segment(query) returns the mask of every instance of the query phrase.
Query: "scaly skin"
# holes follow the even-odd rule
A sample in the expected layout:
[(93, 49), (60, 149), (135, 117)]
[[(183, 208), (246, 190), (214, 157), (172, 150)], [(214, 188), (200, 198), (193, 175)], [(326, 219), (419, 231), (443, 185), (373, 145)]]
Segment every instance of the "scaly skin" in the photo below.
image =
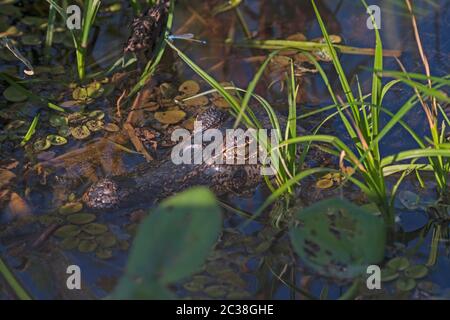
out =
[[(175, 165), (170, 158), (162, 162), (158, 167), (134, 173), (130, 175), (107, 178), (101, 180), (91, 185), (83, 196), (83, 200), (89, 208), (100, 210), (131, 206), (137, 204), (147, 203), (158, 200), (193, 186), (206, 186), (219, 196), (228, 193), (243, 194), (253, 189), (261, 182), (263, 177), (260, 172), (260, 164), (244, 164), (240, 165), (220, 164), (185, 164)], [(198, 116), (197, 121), (202, 121), (203, 129), (217, 128), (224, 134), (225, 130), (233, 127), (234, 119), (221, 111), (211, 108)], [(266, 114), (263, 110), (255, 115), (265, 128), (269, 128), (270, 123)]]

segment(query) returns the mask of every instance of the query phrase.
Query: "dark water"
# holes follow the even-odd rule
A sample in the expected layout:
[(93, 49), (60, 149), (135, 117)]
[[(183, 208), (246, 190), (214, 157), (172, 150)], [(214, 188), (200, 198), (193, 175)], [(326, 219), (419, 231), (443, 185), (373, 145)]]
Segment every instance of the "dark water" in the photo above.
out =
[[(304, 288), (308, 287), (313, 295), (318, 296), (325, 285), (329, 288), (329, 298), (337, 298), (344, 288), (329, 278), (316, 277), (305, 269), (300, 261), (294, 261), (287, 236), (276, 237), (268, 250), (257, 250), (258, 246), (272, 239), (276, 232), (270, 227), (254, 223), (235, 234), (243, 220), (230, 211), (226, 215), (222, 240), (206, 265), (206, 271), (202, 273), (221, 285), (228, 282), (216, 272), (220, 267), (236, 274), (242, 283), (232, 285), (235, 291), (244, 297), (285, 299), (302, 297), (276, 279), (274, 272)], [(107, 295), (122, 272), (126, 261), (127, 251), (115, 249), (112, 259), (100, 260), (89, 254), (44, 248), (43, 250), (25, 249), (17, 254), (11, 254), (10, 250), (37, 231), (28, 226), (19, 232), (14, 231), (10, 237), (7, 232), (2, 235), (2, 254), (34, 298), (100, 298)], [(180, 41), (175, 43), (181, 50), (219, 81), (232, 81), (236, 86), (245, 88), (257, 70), (266, 52), (250, 49), (232, 48), (221, 45), (224, 39), (232, 37), (234, 41), (244, 40), (245, 36), (235, 15), (229, 12), (212, 18), (208, 14), (216, 1), (179, 1), (176, 7), (173, 34), (190, 32), (207, 41), (206, 45)], [(282, 39), (301, 32), (309, 39), (320, 37), (321, 33), (309, 1), (287, 0), (247, 0), (242, 9), (251, 31), (257, 33), (257, 39)], [(432, 74), (436, 76), (448, 75), (450, 39), (447, 33), (450, 17), (448, 0), (435, 1), (416, 1), (418, 23), (424, 49), (429, 59)], [(402, 1), (370, 1), (382, 8), (381, 35), (385, 49), (393, 49), (402, 51), (401, 60), (408, 72), (424, 73), (416, 44), (410, 18), (406, 13)], [(367, 16), (362, 5), (353, 0), (333, 1), (319, 1), (319, 9), (330, 33), (340, 35), (346, 44), (357, 47), (374, 47), (374, 33), (366, 28)], [(121, 55), (123, 44), (129, 35), (126, 27), (131, 21), (132, 10), (125, 5), (119, 13), (105, 14), (99, 19), (89, 63), (88, 73), (107, 68)], [(431, 296), (449, 298), (450, 283), (448, 239), (444, 235), (438, 242), (437, 257), (424, 281), (431, 282), (440, 287)], [(423, 242), (416, 236), (404, 241), (397, 241), (395, 247), (388, 250), (388, 257), (406, 254), (415, 265), (429, 263), (432, 236), (437, 224), (432, 224), (424, 234)], [(316, 75), (308, 75), (302, 81), (302, 100), (298, 110), (308, 110), (329, 104), (330, 100), (321, 79)], [(155, 79), (161, 82), (168, 75), (175, 84), (190, 79), (198, 79), (193, 72), (168, 49)], [(357, 73), (364, 92), (370, 91), (371, 75), (365, 68), (372, 68), (372, 56), (342, 55), (340, 60), (351, 80)], [(429, 222), (425, 209), (408, 209), (398, 200), (396, 205), (400, 231), (411, 232), (424, 228)], [(382, 154), (387, 155), (415, 147), (414, 141), (400, 128), (396, 128), (382, 142)], [(59, 59), (51, 59), (50, 64), (64, 66), (66, 81), (70, 82), (76, 79), (75, 61), (70, 48), (59, 45), (50, 53)], [(110, 226), (118, 239), (130, 242), (132, 237), (125, 230), (129, 223), (129, 212), (118, 212), (111, 216), (104, 215), (99, 219)], [(276, 75), (266, 74), (256, 91), (286, 112), (285, 94), (276, 86), (266, 89)], [(68, 292), (65, 288), (66, 264), (78, 264), (84, 271), (84, 290), (80, 293)], [(260, 187), (252, 198), (230, 197), (227, 202), (248, 212), (254, 212), (267, 196), (267, 191)], [(426, 189), (421, 188), (412, 176), (402, 187), (402, 192), (409, 191), (419, 194), (423, 202), (431, 202), (436, 199), (433, 180), (425, 178)], [(48, 187), (31, 194), (30, 199), (34, 211), (41, 213), (55, 207)], [(400, 86), (385, 97), (386, 107), (395, 112), (413, 94), (412, 90)], [(427, 135), (426, 123), (422, 109), (418, 105), (405, 117), (419, 135)], [(22, 166), (29, 160), (22, 149), (9, 146), (4, 143), (2, 147), (2, 159), (17, 158)], [(123, 158), (125, 168), (130, 168), (143, 161), (139, 156), (124, 155), (121, 151), (105, 148), (111, 159), (116, 155)], [(25, 47), (27, 56), (34, 65), (47, 64), (39, 47)], [(406, 294), (392, 291), (377, 293), (374, 297), (424, 298), (423, 292), (419, 290)], [(55, 95), (61, 88), (55, 82), (45, 85), (38, 84), (40, 94)], [(181, 283), (177, 292), (180, 296), (211, 297), (202, 292), (192, 293)], [(57, 155), (82, 147), (85, 143), (71, 141), (57, 151)], [(334, 88), (339, 88), (339, 81), (330, 64), (323, 64)], [(109, 118), (115, 103), (109, 100), (94, 104), (96, 108), (105, 110)], [(26, 177), (18, 180), (14, 190), (24, 193), (31, 183)], [(344, 128), (337, 121), (326, 128), (345, 139)], [(385, 69), (397, 70), (398, 66), (394, 58), (385, 58)], [(1, 61), (0, 71), (19, 64)], [(10, 298), (8, 291), (4, 290), (0, 279), (0, 297)], [(23, 112), (29, 116), (35, 115), (36, 107), (31, 106)], [(443, 235), (448, 234), (448, 223), (444, 223), (440, 229)], [(87, 184), (83, 184), (72, 191), (79, 195)], [(225, 243), (234, 236), (235, 242), (230, 245)], [(304, 127), (311, 127), (314, 123), (306, 122)], [(371, 297), (372, 293), (365, 292), (363, 297)], [(62, 193), (71, 193), (70, 187)], [(272, 266), (273, 272), (267, 269), (267, 265)], [(94, 164), (95, 170), (99, 171), (98, 164)]]

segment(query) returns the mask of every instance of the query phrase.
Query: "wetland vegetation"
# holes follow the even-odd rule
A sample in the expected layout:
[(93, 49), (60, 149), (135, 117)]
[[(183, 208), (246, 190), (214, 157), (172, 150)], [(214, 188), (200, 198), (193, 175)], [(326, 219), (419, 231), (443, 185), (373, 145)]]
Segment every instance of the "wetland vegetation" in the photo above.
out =
[[(450, 298), (449, 224), (450, 220), (450, 157), (449, 38), (445, 31), (449, 25), (450, 5), (444, 0), (353, 1), (349, 0), (213, 0), (209, 1), (23, 0), (0, 0), (0, 293), (0, 299), (446, 299)], [(257, 175), (260, 164), (175, 165), (170, 156), (178, 141), (172, 135), (181, 128), (195, 137), (196, 120), (217, 129), (271, 129), (277, 140), (256, 138), (261, 152), (279, 159), (274, 175)], [(78, 265), (82, 273), (82, 290), (67, 290), (67, 266)]]

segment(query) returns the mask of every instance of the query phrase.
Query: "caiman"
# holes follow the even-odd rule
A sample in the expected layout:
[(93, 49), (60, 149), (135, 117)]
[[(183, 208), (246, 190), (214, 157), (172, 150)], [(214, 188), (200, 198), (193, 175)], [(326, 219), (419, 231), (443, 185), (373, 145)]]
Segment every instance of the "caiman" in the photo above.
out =
[[(223, 195), (228, 193), (243, 194), (248, 193), (256, 187), (263, 179), (261, 172), (261, 163), (249, 164), (248, 160), (245, 164), (217, 164), (213, 163), (191, 164), (175, 164), (169, 155), (159, 166), (137, 171), (123, 176), (108, 177), (100, 180), (90, 186), (83, 196), (83, 200), (87, 206), (92, 209), (105, 210), (120, 207), (126, 207), (159, 200), (187, 188), (195, 186), (208, 186), (216, 195)], [(210, 107), (204, 112), (197, 116), (197, 121), (201, 121), (203, 129), (217, 128), (224, 136), (225, 142), (226, 129), (232, 129), (236, 118), (223, 111)], [(254, 108), (254, 114), (264, 129), (272, 129), (269, 117), (261, 107), (258, 109)], [(285, 121), (285, 117), (278, 115), (282, 128)], [(224, 144), (222, 152), (226, 149)]]

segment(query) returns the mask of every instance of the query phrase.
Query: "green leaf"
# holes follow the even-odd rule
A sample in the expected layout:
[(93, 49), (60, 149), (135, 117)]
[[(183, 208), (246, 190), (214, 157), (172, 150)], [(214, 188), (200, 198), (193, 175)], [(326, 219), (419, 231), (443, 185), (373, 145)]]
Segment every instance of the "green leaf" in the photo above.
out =
[(382, 218), (371, 213), (363, 208), (359, 207), (344, 199), (334, 198), (324, 200), (296, 213), (297, 222), (290, 232), (291, 240), (294, 248), (299, 256), (308, 267), (320, 274), (341, 279), (351, 279), (365, 272), (368, 265), (375, 264), (383, 260), (386, 238), (386, 228)]
[(219, 236), (222, 224), (220, 209), (214, 195), (206, 188), (198, 187), (185, 191), (162, 202), (159, 207), (142, 222), (132, 248), (125, 275), (121, 280), (112, 297), (121, 299), (134, 298), (155, 298), (162, 299), (170, 296), (165, 288), (169, 285), (185, 278), (198, 270), (202, 265)]

